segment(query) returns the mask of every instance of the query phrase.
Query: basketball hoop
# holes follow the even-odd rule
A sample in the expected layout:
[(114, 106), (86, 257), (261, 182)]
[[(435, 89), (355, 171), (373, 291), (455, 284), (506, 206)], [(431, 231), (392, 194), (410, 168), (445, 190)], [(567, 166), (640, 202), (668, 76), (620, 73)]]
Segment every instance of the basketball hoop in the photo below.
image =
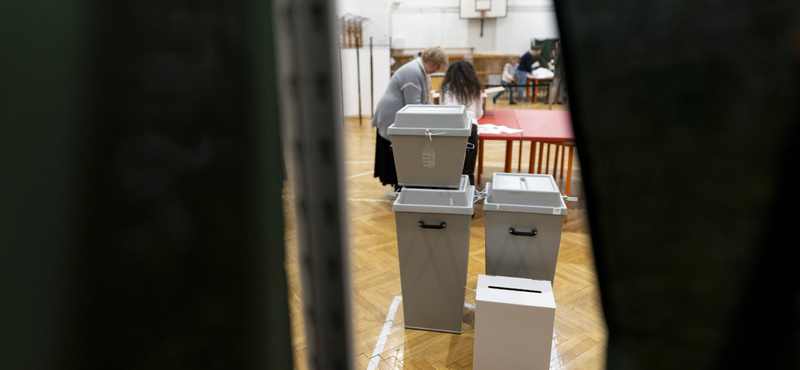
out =
[(480, 14), (480, 37), (483, 37), (484, 32), (484, 21), (486, 13), (486, 10), (479, 10)]

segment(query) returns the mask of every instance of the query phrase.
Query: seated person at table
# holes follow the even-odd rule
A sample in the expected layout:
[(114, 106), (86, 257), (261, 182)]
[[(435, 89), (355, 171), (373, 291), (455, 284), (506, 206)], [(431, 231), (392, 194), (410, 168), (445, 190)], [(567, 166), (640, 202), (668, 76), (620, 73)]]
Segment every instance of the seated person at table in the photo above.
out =
[(474, 174), (477, 156), (478, 133), (477, 126), (478, 119), (483, 116), (481, 89), (482, 85), (471, 63), (462, 60), (451, 64), (447, 70), (441, 86), (441, 93), (440, 93), (442, 105), (465, 105), (467, 117), (471, 123), (471, 134), (468, 140), (468, 145), (462, 174), (468, 175), (471, 184), (476, 185), (474, 181)]
[[(514, 82), (514, 72), (516, 69), (516, 57), (511, 56), (505, 65), (501, 79), (501, 83), (507, 90), (509, 94), (509, 104), (515, 104), (513, 97), (513, 87), (511, 86)], [(497, 99), (506, 91), (501, 91), (496, 94), (493, 98), (493, 103), (497, 104), (496, 103)]]

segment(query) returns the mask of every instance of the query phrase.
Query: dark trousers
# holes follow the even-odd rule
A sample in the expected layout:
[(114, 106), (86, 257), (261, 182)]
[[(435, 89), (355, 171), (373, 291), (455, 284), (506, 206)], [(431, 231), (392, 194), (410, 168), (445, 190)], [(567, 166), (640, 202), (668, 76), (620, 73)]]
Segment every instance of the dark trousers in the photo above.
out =
[(475, 185), (475, 181), (474, 174), (477, 160), (478, 138), (478, 130), (477, 125), (471, 123), (472, 129), (468, 142), (462, 174), (469, 175), (470, 184)]
[[(511, 86), (512, 83), (507, 82), (501, 80), (501, 84), (506, 88), (509, 94), (509, 102), (513, 102), (513, 89)], [(496, 99), (500, 97), (506, 91), (502, 91), (497, 93), (494, 97), (494, 99)]]
[(376, 136), (375, 163), (374, 168), (374, 177), (378, 177), (383, 185), (397, 185), (398, 182), (396, 174), (396, 169), (391, 145), (391, 141), (384, 139), (378, 132)]

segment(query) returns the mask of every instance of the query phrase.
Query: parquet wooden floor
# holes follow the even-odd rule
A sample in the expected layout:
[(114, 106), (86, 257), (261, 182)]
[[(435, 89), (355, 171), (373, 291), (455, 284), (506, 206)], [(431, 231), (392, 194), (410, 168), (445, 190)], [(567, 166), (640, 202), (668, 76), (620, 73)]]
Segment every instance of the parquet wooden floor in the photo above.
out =
[[(382, 185), (372, 175), (375, 139), (375, 130), (369, 126), (369, 118), (360, 127), (357, 119), (347, 118), (345, 126), (346, 178), (350, 234), (350, 253), (352, 288), (352, 312), (356, 369), (472, 369), (474, 308), (466, 307), (461, 335), (404, 329), (402, 303), (391, 322), (383, 349), (377, 356), (373, 355), (393, 300), (401, 294), (394, 216), (391, 210), (391, 187)], [(564, 226), (553, 291), (557, 306), (550, 369), (605, 369), (606, 329), (600, 304), (587, 223), (580, 203), (570, 204), (570, 219)], [(290, 288), (290, 306), (295, 369), (306, 369), (304, 329), (303, 325), (293, 198), (288, 183), (285, 196), (287, 258), (286, 265)], [(475, 289), (478, 275), (484, 273), (484, 215), (479, 203), (472, 221), (468, 275), (468, 288)], [(502, 171), (505, 143), (486, 142), (484, 182), (490, 181), (492, 172)], [(573, 180), (573, 195), (580, 195), (580, 167), (576, 159)], [(547, 109), (543, 104), (521, 104), (512, 108)], [(466, 303), (475, 304), (475, 292), (467, 290)], [(523, 148), (523, 171), (527, 170), (528, 147)], [(507, 103), (494, 106), (490, 101), (487, 108), (510, 108)], [(515, 168), (519, 148), (515, 145)], [(486, 184), (477, 184), (480, 190)]]

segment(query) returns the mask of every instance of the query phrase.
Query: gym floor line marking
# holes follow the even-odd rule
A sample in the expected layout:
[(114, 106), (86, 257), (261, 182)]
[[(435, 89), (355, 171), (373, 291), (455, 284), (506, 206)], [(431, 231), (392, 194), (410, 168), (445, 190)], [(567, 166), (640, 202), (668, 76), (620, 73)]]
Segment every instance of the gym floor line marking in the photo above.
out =
[(375, 370), (380, 362), (380, 355), (383, 350), (385, 345), (397, 310), (402, 299), (402, 296), (395, 296), (393, 300), (380, 335), (373, 352), (370, 358), (367, 370)]
[[(378, 340), (372, 354), (369, 360), (369, 364), (367, 370), (376, 370), (381, 358), (380, 355), (383, 351), (385, 345), (387, 341), (396, 312), (402, 299), (402, 296), (395, 296), (388, 312)], [(470, 303), (465, 302), (464, 307), (474, 310), (476, 305)]]
[(374, 173), (374, 171), (369, 171), (365, 172), (353, 175), (347, 177), (346, 180), (348, 180), (364, 176), (370, 174)]

